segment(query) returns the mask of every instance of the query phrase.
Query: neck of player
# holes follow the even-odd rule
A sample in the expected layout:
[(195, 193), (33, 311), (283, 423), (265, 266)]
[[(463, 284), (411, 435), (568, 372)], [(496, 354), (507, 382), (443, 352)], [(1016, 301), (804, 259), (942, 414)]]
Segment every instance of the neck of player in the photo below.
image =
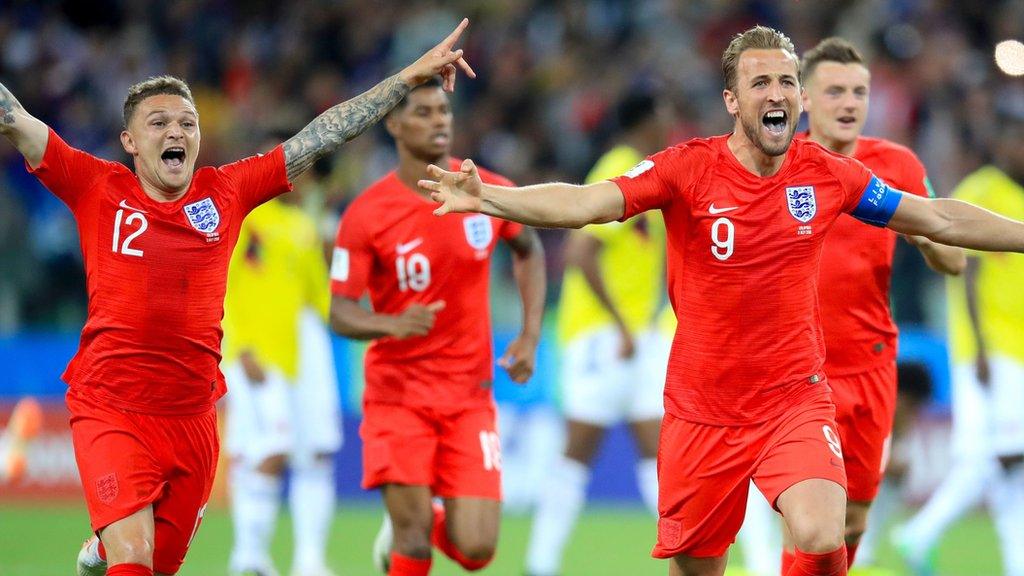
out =
[(445, 170), (449, 170), (450, 154), (446, 153), (435, 159), (430, 159), (416, 155), (402, 147), (398, 147), (399, 163), (396, 173), (400, 181), (410, 189), (424, 197), (429, 199), (429, 193), (419, 188), (417, 181), (431, 178), (427, 172), (427, 165), (433, 164)]
[(777, 156), (772, 156), (765, 153), (747, 137), (741, 128), (737, 127), (727, 141), (728, 148), (741, 165), (752, 173), (761, 177), (770, 177), (779, 171), (789, 150)]
[(815, 132), (812, 128), (809, 132), (809, 138), (813, 141), (821, 145), (834, 152), (847, 156), (852, 156), (856, 150), (857, 140), (845, 141), (829, 138), (823, 135), (819, 132)]
[(137, 178), (143, 191), (148, 197), (157, 202), (173, 202), (183, 197), (187, 192), (192, 179), (189, 178), (188, 183), (179, 190), (168, 190), (155, 183), (150, 181), (143, 172), (137, 172)]

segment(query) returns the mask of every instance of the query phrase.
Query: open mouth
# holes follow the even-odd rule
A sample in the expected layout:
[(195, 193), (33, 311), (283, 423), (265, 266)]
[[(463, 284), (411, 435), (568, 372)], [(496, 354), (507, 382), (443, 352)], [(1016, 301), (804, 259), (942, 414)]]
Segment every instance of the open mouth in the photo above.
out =
[(845, 127), (850, 127), (856, 124), (857, 121), (855, 117), (851, 116), (843, 116), (838, 119), (839, 124)]
[(183, 147), (170, 147), (161, 153), (161, 159), (164, 164), (170, 168), (178, 168), (184, 165), (186, 155)]
[(449, 136), (445, 133), (438, 133), (431, 136), (431, 142), (436, 145), (447, 145), (449, 141)]
[(762, 123), (771, 134), (776, 135), (782, 135), (786, 130), (788, 123), (788, 118), (787, 113), (783, 110), (773, 110), (764, 114), (762, 118)]

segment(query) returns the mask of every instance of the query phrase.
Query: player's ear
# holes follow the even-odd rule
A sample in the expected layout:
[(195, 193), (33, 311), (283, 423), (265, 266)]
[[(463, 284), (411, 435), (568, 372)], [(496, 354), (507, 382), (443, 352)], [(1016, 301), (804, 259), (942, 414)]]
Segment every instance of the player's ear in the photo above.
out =
[(123, 130), (120, 135), (120, 138), (123, 148), (127, 154), (133, 156), (137, 154), (138, 150), (133, 138), (128, 130)]
[(737, 116), (739, 113), (739, 106), (737, 96), (730, 90), (726, 88), (723, 92), (723, 97), (728, 113), (733, 116)]
[(805, 111), (810, 112), (810, 102), (807, 91), (805, 86), (801, 85), (800, 90), (800, 99), (799, 103), (801, 112)]
[(397, 111), (393, 111), (385, 117), (384, 125), (387, 132), (392, 138), (397, 139), (400, 126), (400, 122), (397, 117), (398, 115)]

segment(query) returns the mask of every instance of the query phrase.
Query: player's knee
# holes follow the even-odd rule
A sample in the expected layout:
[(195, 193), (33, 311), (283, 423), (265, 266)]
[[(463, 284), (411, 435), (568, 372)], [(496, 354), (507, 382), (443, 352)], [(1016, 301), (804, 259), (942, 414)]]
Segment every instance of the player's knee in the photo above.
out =
[(479, 569), (484, 567), (494, 557), (496, 550), (496, 543), (480, 540), (478, 541), (472, 541), (457, 546), (461, 554), (466, 558), (475, 564), (484, 563), (478, 566), (474, 566), (473, 569)]
[(133, 536), (117, 538), (116, 540), (104, 541), (104, 547), (106, 551), (108, 562), (120, 564), (136, 564), (149, 565), (153, 562), (154, 545), (152, 540), (141, 535), (133, 535)]
[(867, 527), (868, 507), (864, 505), (858, 505), (854, 503), (849, 503), (847, 508), (845, 528), (845, 540), (847, 544), (858, 544)]
[(266, 457), (257, 467), (257, 469), (260, 473), (268, 475), (279, 476), (283, 474), (287, 465), (287, 457), (283, 454), (277, 454)]
[(810, 519), (804, 522), (792, 523), (790, 527), (796, 548), (806, 553), (819, 554), (831, 552), (842, 546), (845, 541), (844, 528), (827, 521)]

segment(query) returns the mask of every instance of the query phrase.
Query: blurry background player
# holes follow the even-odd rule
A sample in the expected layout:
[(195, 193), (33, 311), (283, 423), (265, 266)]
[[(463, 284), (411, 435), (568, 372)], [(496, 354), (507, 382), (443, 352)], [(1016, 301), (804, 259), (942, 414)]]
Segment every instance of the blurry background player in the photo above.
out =
[(923, 410), (932, 398), (933, 389), (932, 378), (927, 365), (921, 362), (901, 360), (897, 364), (897, 379), (898, 387), (888, 459), (881, 485), (869, 513), (868, 524), (859, 544), (856, 566), (851, 568), (850, 574), (860, 576), (895, 576), (892, 571), (876, 566), (877, 549), (883, 535), (888, 533), (889, 523), (896, 513), (901, 511), (901, 495), (909, 470), (912, 448), (908, 440), (908, 434), (916, 424)]
[[(849, 564), (854, 562), (859, 540), (866, 527), (868, 511), (881, 482), (897, 394), (896, 349), (898, 331), (890, 313), (889, 292), (896, 234), (888, 229), (865, 226), (848, 215), (840, 215), (824, 242), (821, 255), (818, 301), (826, 350), (824, 369), (832, 391), (848, 480), (848, 499), (846, 517), (846, 540)], [(801, 135), (839, 154), (856, 158), (892, 188), (923, 197), (934, 197), (923, 165), (911, 150), (889, 141), (860, 135), (867, 117), (870, 89), (870, 73), (857, 49), (839, 37), (825, 39), (802, 56), (803, 103), (809, 120), (809, 132)], [(918, 248), (931, 268), (947, 274), (959, 274), (965, 265), (962, 249), (939, 245), (922, 237), (907, 237)], [(793, 561), (793, 540), (784, 529), (783, 575)]]
[[(655, 322), (663, 298), (665, 233), (661, 214), (643, 214), (621, 223), (587, 227), (569, 232), (565, 250), (566, 270), (558, 306), (558, 336), (562, 351), (561, 377), (563, 410), (567, 429), (565, 451), (548, 472), (546, 486), (538, 495), (526, 560), (526, 573), (535, 576), (558, 575), (564, 547), (585, 502), (591, 464), (607, 429), (623, 420), (628, 421), (639, 451), (636, 479), (645, 506), (657, 515), (657, 445), (663, 407), (664, 376), (671, 339)], [(644, 91), (627, 96), (617, 107), (616, 116), (621, 136), (618, 144), (600, 158), (586, 179), (588, 183), (620, 176), (648, 155), (665, 146), (673, 121), (670, 106)]]
[[(328, 272), (316, 222), (299, 207), (300, 191), (293, 192), (258, 207), (244, 221), (229, 269), (224, 322), (224, 372), (229, 388), (225, 450), (231, 459), (230, 482), (235, 538), (230, 563), (232, 574), (276, 575), (269, 549), (276, 521), (285, 466), (291, 471), (288, 495), (294, 530), (293, 576), (330, 576), (324, 557), (335, 506), (333, 455), (341, 446), (339, 401), (333, 359), (325, 323), (329, 307)], [(295, 183), (300, 190), (321, 170), (315, 169)]]
[[(1005, 575), (1024, 576), (1024, 377), (1024, 301), (1019, 290), (1024, 284), (1024, 256), (1017, 254), (991, 254), (971, 252), (963, 279), (950, 280), (948, 294), (950, 350), (952, 362), (953, 467), (924, 507), (904, 527), (895, 533), (898, 547), (917, 574), (929, 574), (934, 546), (951, 523), (982, 500), (987, 504), (1000, 540)], [(996, 106), (1000, 121), (996, 127), (993, 162), (969, 175), (954, 191), (954, 196), (1012, 218), (1024, 218), (1024, 102), (1008, 98)]]
[[(522, 330), (499, 361), (515, 382), (523, 383), (532, 375), (541, 324), (545, 286), (543, 250), (534, 230), (484, 215), (456, 215), (439, 219), (433, 216), (434, 204), (415, 183), (426, 176), (430, 162), (457, 168), (458, 161), (451, 159), (452, 113), (448, 97), (436, 82), (417, 87), (386, 119), (385, 126), (395, 141), (400, 165), (356, 198), (341, 219), (331, 269), (332, 300), (331, 323), (336, 332), (353, 339), (373, 340), (365, 359), (364, 419), (360, 431), (363, 442), (363, 488), (381, 488), (387, 514), (374, 548), (375, 565), (392, 576), (421, 576), (430, 572), (432, 545), (470, 571), (488, 565), (496, 548), (500, 515), (501, 455), (492, 393), (493, 363), (488, 295), (490, 259), (498, 238), (507, 242), (512, 250), (514, 271), (523, 305)], [(487, 173), (486, 180), (509, 185), (509, 180)], [(369, 311), (358, 301), (368, 291), (372, 307)], [(434, 496), (443, 498), (443, 506), (431, 504)]]

